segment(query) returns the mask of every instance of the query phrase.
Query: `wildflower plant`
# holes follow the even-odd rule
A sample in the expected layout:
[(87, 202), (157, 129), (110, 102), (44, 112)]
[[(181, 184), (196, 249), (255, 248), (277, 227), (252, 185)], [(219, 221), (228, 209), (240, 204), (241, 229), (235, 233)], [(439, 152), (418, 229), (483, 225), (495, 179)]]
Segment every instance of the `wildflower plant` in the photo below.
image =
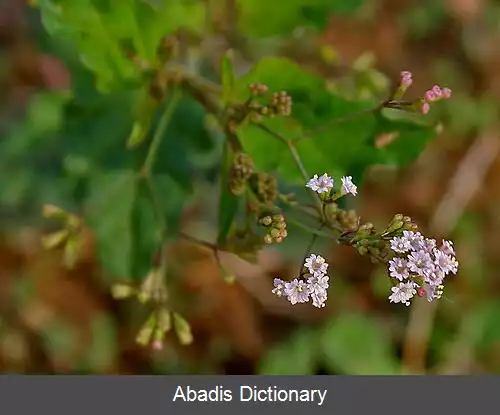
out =
[[(320, 309), (327, 306), (330, 268), (324, 256), (308, 251), (317, 237), (324, 237), (353, 248), (361, 255), (387, 267), (388, 301), (408, 305), (416, 295), (431, 301), (441, 298), (446, 277), (457, 272), (458, 266), (452, 242), (424, 238), (411, 218), (397, 213), (384, 229), (377, 229), (354, 211), (342, 208), (344, 200), (360, 196), (359, 186), (366, 168), (373, 164), (402, 165), (412, 161), (436, 134), (436, 127), (424, 119), (431, 105), (451, 97), (451, 89), (435, 85), (414, 100), (404, 100), (414, 75), (405, 70), (394, 80), (392, 89), (372, 81), (368, 95), (354, 96), (284, 57), (260, 59), (240, 77), (233, 51), (227, 51), (218, 63), (219, 75), (216, 80), (203, 73), (202, 64), (195, 65), (181, 51), (186, 30), (196, 44), (195, 27), (202, 27), (204, 2), (125, 0), (111, 10), (103, 11), (90, 0), (76, 2), (38, 0), (45, 28), (55, 38), (73, 42), (83, 64), (92, 72), (101, 99), (111, 99), (125, 107), (119, 118), (128, 131), (116, 136), (116, 153), (126, 153), (119, 168), (96, 162), (82, 175), (87, 191), (80, 215), (66, 213), (62, 208), (47, 209), (63, 218), (64, 229), (45, 241), (49, 249), (72, 242), (71, 254), (74, 258), (80, 230), (87, 225), (94, 231), (98, 253), (104, 270), (111, 276), (111, 292), (116, 299), (134, 298), (152, 310), (137, 336), (137, 342), (161, 350), (166, 334), (173, 329), (182, 345), (193, 341), (185, 304), (179, 301), (177, 280), (183, 267), (165, 252), (180, 237), (210, 249), (218, 262), (220, 251), (231, 252), (251, 262), (265, 246), (286, 243), (292, 214), (302, 215), (305, 223), (297, 222), (312, 235), (298, 274), (289, 280), (277, 278), (268, 287), (277, 297), (294, 305), (308, 303)], [(218, 236), (212, 243), (184, 233), (181, 226), (182, 212), (195, 193), (196, 177), (208, 172), (192, 161), (195, 153), (218, 147), (213, 143), (220, 143), (221, 155), (210, 169), (218, 168)], [(309, 204), (281, 190), (282, 181), (308, 192)], [(376, 145), (378, 137), (389, 134), (396, 138), (385, 146)], [(365, 79), (379, 79), (381, 75), (369, 67), (364, 73)], [(265, 29), (259, 25), (246, 24), (244, 14), (242, 26), (253, 32)]]

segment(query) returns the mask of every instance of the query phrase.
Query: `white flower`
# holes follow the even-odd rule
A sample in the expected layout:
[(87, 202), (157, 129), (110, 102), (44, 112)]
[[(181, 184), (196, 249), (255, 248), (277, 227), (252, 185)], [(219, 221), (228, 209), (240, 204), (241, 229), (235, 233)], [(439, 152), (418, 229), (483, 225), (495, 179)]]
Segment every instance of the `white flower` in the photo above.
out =
[(327, 295), (327, 291), (325, 290), (326, 291), (315, 292), (311, 293), (312, 305), (318, 308), (324, 308), (326, 305)]
[(456, 260), (451, 256), (446, 254), (442, 251), (438, 249), (434, 249), (433, 254), (434, 252), (435, 259), (434, 263), (438, 269), (440, 269), (445, 275), (451, 272), (457, 268)]
[(424, 242), (424, 238), (422, 234), (419, 232), (407, 231), (403, 231), (403, 238), (404, 238), (408, 241), (411, 246), (411, 250), (417, 251), (421, 249)]
[(438, 267), (433, 265), (433, 266), (428, 268), (425, 273), (424, 277), (424, 281), (429, 284), (433, 286), (440, 285), (443, 281), (446, 276), (446, 274)]
[(392, 294), (388, 298), (390, 302), (399, 303), (403, 303), (408, 306), (410, 305), (410, 301), (417, 292), (415, 288), (415, 283), (409, 282), (404, 283), (402, 282), (396, 286), (391, 288)]
[(425, 240), (420, 243), (420, 248), (424, 251), (430, 253), (435, 249), (436, 245), (436, 241), (435, 239), (425, 238)]
[(342, 185), (341, 188), (341, 194), (343, 195), (347, 194), (351, 194), (354, 196), (358, 195), (357, 194), (357, 187), (352, 181), (352, 176), (345, 176), (341, 178)]
[(456, 255), (454, 250), (453, 243), (452, 241), (444, 240), (443, 239), (440, 249), (443, 252), (448, 255)]
[(305, 186), (318, 193), (322, 193), (329, 192), (333, 188), (334, 182), (333, 178), (332, 178), (325, 173), (319, 177), (316, 173), (309, 181)]
[(326, 273), (327, 271), (328, 265), (325, 261), (325, 259), (321, 256), (313, 254), (311, 254), (305, 261), (304, 266), (308, 269), (311, 274), (316, 275), (322, 275)]
[(278, 278), (275, 278), (273, 282), (274, 286), (272, 293), (279, 297), (283, 296), (285, 288), (285, 282), (282, 280)]
[(429, 273), (433, 271), (433, 263), (430, 254), (424, 251), (416, 251), (408, 255), (408, 266), (409, 270), (421, 276), (424, 276)]
[(396, 257), (389, 261), (389, 268), (390, 276), (396, 278), (401, 281), (404, 279), (407, 279), (409, 275), (409, 271), (407, 265), (407, 260), (400, 258)]
[(285, 284), (285, 290), (284, 292), (291, 304), (294, 305), (298, 303), (304, 303), (309, 301), (309, 297), (310, 293), (309, 288), (304, 281), (295, 279), (294, 280)]
[(390, 242), (391, 244), (391, 248), (394, 252), (399, 253), (403, 253), (407, 252), (411, 249), (411, 245), (409, 240), (407, 238), (401, 237), (394, 237)]

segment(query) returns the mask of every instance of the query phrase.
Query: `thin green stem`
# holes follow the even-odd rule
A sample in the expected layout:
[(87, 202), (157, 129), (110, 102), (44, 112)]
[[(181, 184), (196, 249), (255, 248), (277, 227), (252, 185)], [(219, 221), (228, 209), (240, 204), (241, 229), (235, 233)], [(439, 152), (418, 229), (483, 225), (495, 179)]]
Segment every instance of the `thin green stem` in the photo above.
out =
[[(307, 258), (310, 254), (313, 246), (316, 241), (318, 236), (317, 234), (313, 234), (313, 235), (307, 247), (306, 248), (305, 254), (304, 254), (301, 267), (301, 271)], [(324, 225), (322, 223), (317, 231), (321, 231)]]
[(166, 274), (167, 258), (165, 246), (164, 247), (168, 223), (165, 217), (163, 208), (158, 195), (151, 175), (161, 141), (181, 96), (181, 92), (175, 85), (170, 100), (158, 123), (148, 150), (148, 152), (141, 171), (142, 176), (146, 181), (149, 188), (155, 212), (159, 221), (160, 231), (160, 267)]
[(326, 232), (322, 232), (319, 230), (315, 229), (303, 224), (302, 223), (292, 219), (288, 218), (287, 221), (311, 233), (312, 234), (323, 237), (336, 240), (338, 239), (336, 236)]
[(335, 124), (345, 122), (374, 112), (384, 108), (387, 102), (385, 101), (380, 103), (373, 107), (356, 112), (345, 116), (334, 118), (326, 123), (311, 130), (306, 132), (300, 136), (292, 140), (293, 144), (304, 139), (309, 138), (313, 135), (321, 132)]
[[(256, 124), (258, 128), (274, 137), (279, 140), (286, 145), (292, 157), (304, 180), (306, 183), (310, 178), (310, 177), (306, 170), (298, 153), (292, 141), (286, 138), (282, 135), (274, 131), (268, 127), (262, 124)], [(322, 207), (322, 203), (318, 195), (314, 192), (314, 198), (317, 206), (321, 212)]]
[(143, 171), (144, 176), (148, 177), (151, 173), (152, 168), (154, 164), (159, 147), (167, 126), (170, 121), (172, 116), (181, 96), (181, 93), (178, 88), (174, 87), (169, 103), (162, 115), (159, 122), (154, 134), (153, 138), (149, 147), (148, 153), (143, 166)]

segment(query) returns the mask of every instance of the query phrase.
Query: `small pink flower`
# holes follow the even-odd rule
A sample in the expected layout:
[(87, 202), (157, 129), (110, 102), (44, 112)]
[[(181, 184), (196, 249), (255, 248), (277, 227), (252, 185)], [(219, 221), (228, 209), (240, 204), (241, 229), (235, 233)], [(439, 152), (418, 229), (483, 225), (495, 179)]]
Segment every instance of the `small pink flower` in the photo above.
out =
[(430, 107), (429, 103), (425, 102), (423, 102), (420, 108), (420, 112), (424, 115), (425, 115), (429, 112), (430, 108)]
[(425, 101), (430, 102), (432, 102), (437, 99), (438, 96), (436, 94), (433, 90), (429, 90), (425, 92), (424, 97)]
[(402, 71), (400, 74), (400, 83), (401, 87), (406, 88), (408, 88), (412, 83), (412, 73), (408, 71)]
[(441, 97), (444, 99), (448, 99), (450, 98), (452, 93), (451, 89), (444, 87), (441, 92)]
[(431, 90), (432, 91), (433, 91), (436, 97), (440, 97), (442, 92), (442, 91), (439, 85), (434, 85)]

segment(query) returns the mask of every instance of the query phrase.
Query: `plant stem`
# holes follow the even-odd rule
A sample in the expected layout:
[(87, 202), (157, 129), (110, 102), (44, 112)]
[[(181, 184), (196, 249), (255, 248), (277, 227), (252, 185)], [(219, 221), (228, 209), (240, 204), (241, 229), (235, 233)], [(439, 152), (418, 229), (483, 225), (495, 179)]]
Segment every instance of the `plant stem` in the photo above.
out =
[(172, 116), (181, 96), (181, 94), (178, 88), (174, 87), (170, 100), (166, 108), (161, 117), (148, 150), (148, 153), (142, 169), (142, 174), (146, 177), (150, 176), (152, 168), (154, 164), (156, 157), (157, 152), (162, 139), (166, 128)]
[(355, 113), (349, 114), (345, 116), (334, 118), (326, 123), (313, 129), (294, 139), (291, 141), (294, 143), (310, 137), (312, 135), (321, 132), (335, 124), (344, 122), (372, 113), (381, 109), (385, 107), (387, 103), (386, 101), (380, 103), (373, 107), (359, 111)]
[[(256, 124), (258, 128), (276, 138), (286, 145), (291, 155), (303, 178), (306, 183), (310, 178), (294, 145), (292, 141), (286, 138), (282, 135), (272, 130), (268, 127), (262, 124)], [(314, 199), (318, 208), (320, 209), (320, 212), (322, 212), (322, 203), (318, 195), (314, 192)]]

